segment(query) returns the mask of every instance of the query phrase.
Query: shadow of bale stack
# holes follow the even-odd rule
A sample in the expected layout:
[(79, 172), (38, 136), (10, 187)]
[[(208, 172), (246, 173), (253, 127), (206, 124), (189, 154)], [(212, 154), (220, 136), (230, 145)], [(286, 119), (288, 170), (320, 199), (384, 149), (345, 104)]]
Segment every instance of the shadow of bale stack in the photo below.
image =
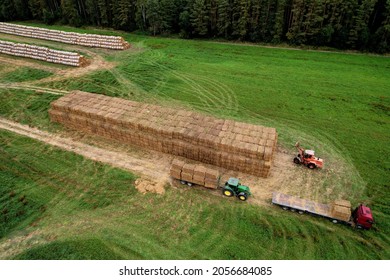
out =
[(120, 50), (124, 50), (130, 48), (130, 44), (124, 40), (122, 36), (112, 36), (92, 34), (82, 33), (68, 32), (56, 30), (34, 27), (26, 26), (15, 24), (0, 22), (0, 32), (15, 35), (33, 38), (53, 41), (65, 43), (90, 47), (96, 47), (110, 49)]
[[(113, 139), (146, 148), (222, 167), (230, 170), (234, 170), (263, 177), (268, 177), (277, 141), (277, 134), (275, 129), (266, 127), (210, 117), (194, 112), (169, 108), (100, 95), (76, 91), (57, 100), (52, 103), (49, 112), (52, 121), (61, 123), (67, 127)], [(188, 167), (184, 173), (188, 177), (201, 176), (201, 169), (191, 172)], [(209, 174), (205, 171), (205, 185), (215, 179), (215, 174)]]

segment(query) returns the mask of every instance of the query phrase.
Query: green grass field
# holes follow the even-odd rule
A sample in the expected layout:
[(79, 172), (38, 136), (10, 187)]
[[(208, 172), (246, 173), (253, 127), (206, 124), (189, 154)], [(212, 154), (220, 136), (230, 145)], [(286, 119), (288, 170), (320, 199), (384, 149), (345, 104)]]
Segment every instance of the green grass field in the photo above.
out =
[[(164, 195), (141, 195), (132, 187), (133, 176), (126, 172), (88, 161), (80, 157), (4, 131), (0, 135), (0, 162), (1, 182), (5, 182), (0, 199), (6, 206), (2, 218), (0, 244), (9, 238), (32, 232), (34, 242), (24, 242), (25, 250), (10, 251), (6, 258), (31, 259), (249, 259), (390, 259), (390, 193), (389, 189), (390, 151), (390, 57), (279, 49), (210, 42), (148, 37), (132, 34), (119, 33), (134, 45), (131, 50), (120, 52), (93, 50), (96, 54), (115, 64), (114, 68), (104, 69), (79, 77), (40, 83), (43, 87), (69, 90), (76, 89), (142, 101), (190, 108), (216, 116), (276, 127), (278, 131), (280, 145), (293, 152), (292, 145), (298, 140), (304, 145), (312, 148), (329, 163), (350, 166), (357, 178), (344, 188), (346, 194), (355, 188), (365, 190), (361, 200), (369, 203), (376, 219), (375, 229), (368, 231), (358, 231), (317, 218), (295, 215), (270, 206), (264, 207), (245, 204), (210, 195), (204, 190), (180, 190), (169, 187)], [(24, 90), (0, 89), (0, 115), (24, 123), (50, 130), (59, 128), (49, 122), (47, 111), (49, 104), (59, 96)], [(15, 81), (39, 80), (49, 75), (19, 67), (16, 71), (0, 74), (0, 83)], [(353, 198), (353, 203), (359, 203), (359, 198)], [(84, 30), (65, 28), (69, 31)]]
[(5, 82), (9, 83), (16, 82), (21, 82), (32, 81), (42, 79), (48, 77), (52, 75), (50, 72), (38, 69), (35, 69), (27, 67), (22, 67), (20, 68), (19, 68), (14, 71), (6, 73), (5, 74), (0, 76), (0, 82)]
[(81, 157), (8, 132), (2, 132), (0, 137), (1, 153), (1, 179), (3, 186), (0, 198), (7, 210), (1, 221), (1, 238), (29, 231), (36, 245), (18, 244), (9, 249), (17, 251), (19, 245), (29, 248), (12, 257), (22, 259), (83, 259), (87, 258), (160, 259), (318, 259), (387, 258), (386, 244), (378, 238), (379, 232), (357, 232), (350, 228), (323, 223), (321, 219), (305, 216), (293, 215), (275, 207), (262, 208), (217, 196), (210, 196), (207, 191), (199, 189), (174, 189), (169, 187), (164, 195), (139, 194), (132, 185), (134, 177), (129, 173), (87, 160)]

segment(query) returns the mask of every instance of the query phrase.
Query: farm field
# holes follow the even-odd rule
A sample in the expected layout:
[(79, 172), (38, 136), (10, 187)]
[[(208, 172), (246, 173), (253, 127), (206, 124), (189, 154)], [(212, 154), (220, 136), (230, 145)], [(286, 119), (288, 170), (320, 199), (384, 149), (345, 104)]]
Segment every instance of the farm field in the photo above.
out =
[[(390, 193), (389, 189), (390, 151), (390, 58), (385, 56), (280, 49), (246, 45), (152, 37), (111, 31), (87, 29), (88, 32), (122, 36), (133, 45), (128, 51), (114, 51), (88, 48), (2, 34), (2, 39), (43, 45), (59, 49), (74, 50), (86, 54), (92, 64), (80, 69), (0, 55), (0, 117), (110, 148), (116, 148), (99, 139), (85, 137), (50, 122), (47, 111), (51, 102), (72, 90), (81, 90), (173, 107), (187, 108), (215, 116), (275, 127), (279, 134), (279, 151), (274, 174), (268, 179), (246, 178), (254, 187), (254, 197), (243, 203), (200, 188), (189, 189), (167, 183), (163, 194), (141, 193), (136, 190), (135, 181), (140, 175), (89, 160), (74, 154), (5, 130), (0, 130), (0, 199), (2, 207), (0, 238), (0, 259), (19, 259), (390, 259)], [(372, 231), (359, 231), (340, 225), (334, 225), (327, 220), (285, 212), (269, 204), (273, 188), (326, 203), (338, 198), (351, 199), (353, 206), (365, 201), (373, 210), (376, 223)], [(293, 145), (297, 140), (325, 159), (325, 169), (312, 171), (291, 163), (295, 150)], [(82, 29), (50, 26), (67, 31), (86, 32)]]

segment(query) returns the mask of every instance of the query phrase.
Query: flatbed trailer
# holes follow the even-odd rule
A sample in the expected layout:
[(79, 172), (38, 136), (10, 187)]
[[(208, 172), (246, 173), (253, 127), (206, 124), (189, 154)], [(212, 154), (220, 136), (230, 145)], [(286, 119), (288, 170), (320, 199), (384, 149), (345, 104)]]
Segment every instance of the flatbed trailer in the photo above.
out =
[(331, 206), (327, 204), (318, 203), (313, 201), (308, 200), (277, 192), (273, 192), (272, 203), (280, 206), (286, 210), (295, 210), (302, 214), (306, 212), (312, 214), (324, 217), (331, 217)]
[[(318, 216), (331, 219), (335, 223), (340, 222), (349, 223), (351, 220), (350, 202), (342, 200), (336, 201), (332, 204), (324, 204), (312, 201), (281, 193), (273, 192), (272, 203), (281, 206), (283, 209), (288, 210), (296, 211), (301, 214), (306, 212)], [(339, 213), (335, 213), (335, 208), (340, 208), (338, 212)]]
[(372, 224), (374, 223), (371, 211), (369, 208), (363, 205), (358, 206), (354, 211), (351, 211), (351, 202), (344, 200), (336, 200), (330, 204), (324, 204), (277, 192), (273, 192), (272, 201), (273, 204), (281, 206), (285, 210), (289, 210), (296, 211), (301, 214), (306, 213), (326, 218), (330, 220), (334, 223), (341, 223), (367, 229), (371, 228)]

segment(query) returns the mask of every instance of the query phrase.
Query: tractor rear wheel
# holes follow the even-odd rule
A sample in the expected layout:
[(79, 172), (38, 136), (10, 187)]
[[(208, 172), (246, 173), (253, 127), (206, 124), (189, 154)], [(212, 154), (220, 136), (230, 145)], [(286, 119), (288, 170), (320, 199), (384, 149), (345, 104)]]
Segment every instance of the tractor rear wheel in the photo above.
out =
[(310, 163), (306, 166), (310, 169), (315, 169), (316, 167), (317, 166), (313, 163)]
[(234, 195), (232, 191), (228, 189), (223, 189), (223, 195), (228, 196), (226, 197), (230, 197)]
[(245, 201), (247, 198), (247, 194), (243, 192), (242, 192), (238, 194), (238, 197), (241, 201)]
[(298, 159), (300, 158), (295, 157), (293, 160), (293, 161), (295, 164), (299, 164), (302, 162)]

